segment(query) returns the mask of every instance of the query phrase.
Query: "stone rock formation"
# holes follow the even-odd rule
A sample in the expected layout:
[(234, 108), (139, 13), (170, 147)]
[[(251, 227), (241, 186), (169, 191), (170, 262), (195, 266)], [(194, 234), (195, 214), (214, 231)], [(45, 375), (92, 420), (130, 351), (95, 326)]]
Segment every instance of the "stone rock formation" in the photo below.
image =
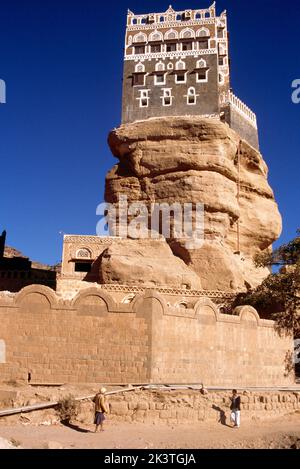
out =
[(259, 284), (268, 273), (268, 269), (255, 269), (253, 259), (256, 254), (269, 248), (281, 233), (281, 217), (271, 189), (267, 181), (268, 169), (261, 154), (247, 143), (241, 140), (238, 134), (217, 119), (208, 119), (197, 117), (176, 117), (151, 119), (121, 126), (110, 133), (109, 144), (112, 152), (120, 161), (107, 175), (105, 201), (117, 205), (119, 194), (126, 195), (129, 203), (140, 201), (145, 203), (150, 209), (151, 203), (203, 203), (205, 212), (204, 217), (204, 243), (200, 249), (188, 249), (184, 241), (171, 236), (167, 240), (174, 254), (182, 259), (188, 267), (200, 277), (203, 289), (230, 291), (237, 291)]
[(127, 285), (142, 285), (148, 287), (161, 286), (177, 288), (186, 288), (196, 290), (201, 289), (201, 282), (198, 276), (190, 269), (185, 264), (182, 260), (174, 256), (166, 241), (162, 239), (156, 240), (149, 239), (139, 240), (130, 240), (125, 239), (114, 243), (105, 250), (101, 256), (100, 271), (100, 277), (103, 283), (109, 284), (116, 283)]

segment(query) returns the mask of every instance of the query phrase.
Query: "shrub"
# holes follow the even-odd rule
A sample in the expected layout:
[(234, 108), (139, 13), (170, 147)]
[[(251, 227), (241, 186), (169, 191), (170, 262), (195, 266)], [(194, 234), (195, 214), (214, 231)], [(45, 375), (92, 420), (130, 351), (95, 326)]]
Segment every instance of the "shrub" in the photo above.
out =
[(73, 395), (68, 395), (60, 400), (57, 407), (61, 422), (69, 422), (77, 416), (78, 410), (78, 403), (75, 399)]

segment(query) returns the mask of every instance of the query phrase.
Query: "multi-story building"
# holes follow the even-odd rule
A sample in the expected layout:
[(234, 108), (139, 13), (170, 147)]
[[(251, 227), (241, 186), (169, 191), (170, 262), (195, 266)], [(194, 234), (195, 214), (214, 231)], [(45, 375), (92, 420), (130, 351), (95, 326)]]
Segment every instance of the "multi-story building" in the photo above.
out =
[(256, 115), (232, 93), (230, 86), (230, 72), (229, 49), (226, 10), (217, 17), (215, 3), (207, 9), (176, 11), (170, 6), (166, 12), (137, 15), (128, 10), (125, 45), (122, 122), (127, 123), (154, 117), (173, 116), (195, 116), (216, 117), (226, 122), (254, 147), (259, 148)]

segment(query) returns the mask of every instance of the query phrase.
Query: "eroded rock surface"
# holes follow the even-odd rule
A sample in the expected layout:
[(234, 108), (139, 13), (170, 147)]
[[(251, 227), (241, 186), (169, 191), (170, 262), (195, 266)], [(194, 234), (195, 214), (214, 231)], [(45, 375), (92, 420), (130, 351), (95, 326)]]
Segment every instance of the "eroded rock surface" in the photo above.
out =
[(255, 269), (253, 259), (256, 254), (269, 248), (281, 233), (281, 217), (271, 188), (267, 182), (268, 169), (261, 154), (240, 138), (238, 134), (218, 120), (193, 117), (151, 119), (121, 126), (109, 135), (109, 145), (114, 155), (119, 159), (119, 163), (107, 174), (105, 201), (116, 204), (120, 194), (126, 195), (129, 203), (140, 201), (145, 203), (150, 208), (152, 203), (203, 203), (205, 208), (204, 243), (200, 249), (188, 249), (184, 241), (171, 236), (168, 241), (175, 255), (181, 257), (187, 266), (199, 276), (203, 289), (222, 290), (242, 290), (250, 286), (256, 286), (270, 272), (266, 269)]

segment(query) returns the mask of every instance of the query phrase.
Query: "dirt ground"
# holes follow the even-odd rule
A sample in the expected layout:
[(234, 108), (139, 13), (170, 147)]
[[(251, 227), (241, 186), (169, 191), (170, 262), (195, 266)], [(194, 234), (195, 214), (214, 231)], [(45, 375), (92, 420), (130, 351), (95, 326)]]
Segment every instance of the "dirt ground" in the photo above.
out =
[(16, 424), (2, 425), (0, 420), (0, 436), (12, 442), (15, 447), (20, 446), (26, 449), (58, 449), (62, 448), (71, 449), (171, 449), (257, 449), (273, 449), (284, 448), (289, 449), (293, 445), (300, 446), (300, 414), (296, 413), (279, 419), (256, 422), (244, 422), (240, 429), (235, 429), (219, 424), (203, 423), (195, 425), (188, 425), (174, 427), (161, 424), (135, 424), (110, 422), (108, 417), (105, 427), (105, 431), (95, 434), (93, 425), (82, 425), (71, 428), (62, 425), (40, 426)]

